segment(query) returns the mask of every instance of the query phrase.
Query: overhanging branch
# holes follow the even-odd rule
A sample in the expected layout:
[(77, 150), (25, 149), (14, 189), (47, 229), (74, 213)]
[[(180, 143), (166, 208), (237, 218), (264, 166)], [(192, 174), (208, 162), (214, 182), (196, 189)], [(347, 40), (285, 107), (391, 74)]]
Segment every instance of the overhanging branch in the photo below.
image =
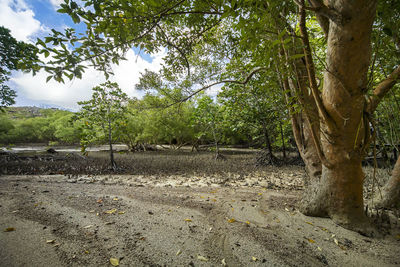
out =
[(230, 83), (243, 85), (247, 84), (252, 77), (257, 73), (261, 71), (267, 69), (263, 67), (257, 67), (252, 70), (243, 81), (233, 80), (224, 80), (212, 83), (201, 88), (197, 90), (185, 97), (179, 100), (179, 101), (166, 106), (167, 107), (173, 106), (173, 105), (184, 102), (203, 91), (204, 91), (216, 85), (227, 83)]
[(369, 98), (367, 109), (367, 113), (372, 114), (376, 109), (379, 104), (384, 97), (394, 86), (400, 79), (400, 64), (387, 78), (378, 84), (375, 88), (373, 92), (373, 95), (369, 97)]

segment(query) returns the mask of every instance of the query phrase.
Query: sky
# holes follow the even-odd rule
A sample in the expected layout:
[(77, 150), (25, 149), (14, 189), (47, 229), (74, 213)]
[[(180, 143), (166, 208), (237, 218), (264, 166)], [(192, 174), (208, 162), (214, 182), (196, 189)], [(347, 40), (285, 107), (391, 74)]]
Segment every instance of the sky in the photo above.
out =
[[(79, 108), (77, 101), (88, 100), (91, 96), (91, 89), (105, 81), (104, 75), (92, 68), (88, 68), (83, 75), (82, 79), (75, 79), (69, 82), (67, 78), (65, 84), (59, 83), (52, 80), (46, 84), (47, 73), (43, 71), (39, 72), (35, 77), (30, 74), (19, 72), (13, 72), (9, 85), (13, 89), (17, 91), (16, 106), (56, 107), (75, 111)], [(56, 12), (63, 0), (0, 0), (0, 25), (10, 29), (12, 36), (18, 40), (30, 43), (35, 44), (36, 39), (48, 35), (51, 29), (61, 30), (67, 26), (72, 27), (76, 26), (69, 17), (68, 15), (62, 14)], [(154, 71), (159, 71), (163, 62), (164, 51), (154, 55), (147, 55), (142, 52), (138, 54), (138, 49), (132, 49), (126, 55), (127, 61), (123, 61), (118, 65), (113, 66), (114, 76), (109, 80), (117, 82), (123, 91), (131, 97), (141, 97), (144, 93), (135, 89), (135, 84), (139, 82), (140, 73), (147, 69)]]

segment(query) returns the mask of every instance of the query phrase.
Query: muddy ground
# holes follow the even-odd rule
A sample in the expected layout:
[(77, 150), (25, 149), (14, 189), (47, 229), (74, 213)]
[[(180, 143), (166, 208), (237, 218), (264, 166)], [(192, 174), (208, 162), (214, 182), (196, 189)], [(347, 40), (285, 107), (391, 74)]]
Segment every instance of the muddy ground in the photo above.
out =
[[(304, 171), (302, 166), (290, 166), (255, 168), (248, 165), (239, 166), (243, 155), (237, 158), (230, 156), (216, 170), (210, 162), (197, 158), (191, 164), (205, 164), (202, 172), (200, 167), (192, 172), (182, 173), (180, 167), (166, 172), (156, 171), (127, 174), (98, 174), (94, 175), (81, 173), (13, 175), (7, 165), (7, 174), (0, 175), (0, 266), (110, 266), (118, 264), (122, 266), (370, 266), (400, 266), (400, 219), (398, 211), (381, 211), (380, 216), (374, 219), (380, 233), (375, 237), (366, 237), (339, 227), (329, 219), (305, 217), (297, 209), (303, 186)], [(159, 157), (158, 164), (174, 164)], [(182, 166), (189, 164), (181, 159)], [(366, 186), (367, 195), (372, 189)]]

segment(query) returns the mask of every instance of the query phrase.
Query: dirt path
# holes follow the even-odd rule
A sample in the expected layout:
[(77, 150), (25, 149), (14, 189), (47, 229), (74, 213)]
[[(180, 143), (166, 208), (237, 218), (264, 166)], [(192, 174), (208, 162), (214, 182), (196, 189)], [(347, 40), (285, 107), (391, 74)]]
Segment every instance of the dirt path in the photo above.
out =
[[(1, 266), (111, 266), (110, 258), (118, 258), (120, 266), (324, 266), (395, 266), (400, 264), (400, 220), (392, 218), (388, 236), (377, 238), (368, 238), (336, 226), (328, 219), (305, 217), (295, 209), (301, 191), (265, 189), (261, 187), (233, 186), (224, 187), (214, 184), (194, 188), (182, 182), (175, 183), (165, 182), (155, 186), (143, 177), (87, 177), (81, 178), (56, 175), (52, 176), (0, 176), (0, 252)], [(3, 231), (11, 227), (13, 231)]]

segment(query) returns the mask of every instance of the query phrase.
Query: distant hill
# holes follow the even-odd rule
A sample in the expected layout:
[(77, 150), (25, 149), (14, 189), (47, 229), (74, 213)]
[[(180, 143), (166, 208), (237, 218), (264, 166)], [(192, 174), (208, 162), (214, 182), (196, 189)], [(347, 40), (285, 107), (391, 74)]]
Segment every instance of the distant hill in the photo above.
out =
[(66, 111), (56, 108), (43, 108), (32, 106), (25, 106), (21, 107), (10, 107), (6, 108), (6, 113), (8, 113), (10, 118), (13, 119), (24, 118), (43, 117), (47, 116), (49, 113), (57, 111)]

